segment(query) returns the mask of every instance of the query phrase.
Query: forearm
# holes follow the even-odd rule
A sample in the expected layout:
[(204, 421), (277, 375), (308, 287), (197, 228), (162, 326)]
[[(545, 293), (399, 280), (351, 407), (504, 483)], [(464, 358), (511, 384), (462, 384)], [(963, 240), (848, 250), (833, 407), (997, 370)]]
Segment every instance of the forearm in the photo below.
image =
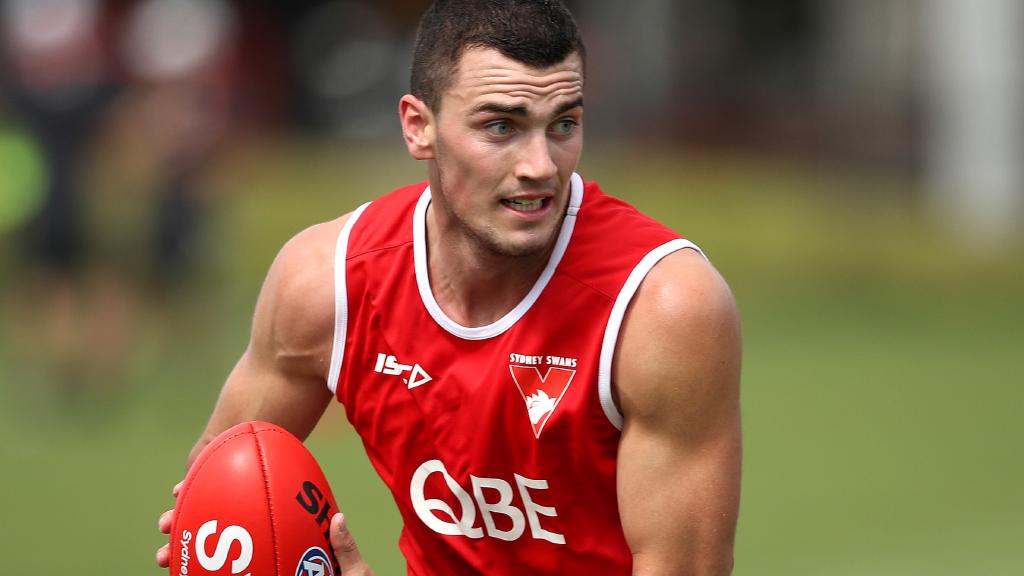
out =
[(247, 352), (239, 361), (226, 380), (205, 428), (189, 454), (188, 467), (211, 440), (223, 431), (241, 422), (259, 420), (270, 422), (281, 426), (303, 441), (313, 429), (329, 403), (331, 395), (323, 382), (314, 375), (284, 374), (267, 366), (260, 366)]

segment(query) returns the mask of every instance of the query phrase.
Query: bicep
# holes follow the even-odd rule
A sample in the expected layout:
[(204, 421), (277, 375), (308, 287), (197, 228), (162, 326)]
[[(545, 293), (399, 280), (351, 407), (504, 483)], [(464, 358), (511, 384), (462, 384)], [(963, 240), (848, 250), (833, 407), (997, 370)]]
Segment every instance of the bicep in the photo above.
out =
[(623, 529), (634, 556), (634, 574), (727, 574), (731, 570), (732, 551), (739, 500), (741, 453), (739, 397), (740, 341), (738, 317), (728, 288), (710, 266), (691, 253), (671, 256), (653, 270), (639, 291), (627, 315), (616, 356), (615, 378), (617, 397), (625, 420), (619, 449), (618, 492)]
[(250, 341), (245, 351), (225, 381), (206, 428), (189, 456), (189, 465), (206, 444), (221, 432), (240, 422), (260, 420), (280, 425), (303, 440), (312, 431), (333, 396), (326, 383), (327, 370), (333, 341), (333, 245), (338, 231), (345, 218), (326, 224), (313, 227), (299, 234), (284, 247), (272, 265), (256, 303)]

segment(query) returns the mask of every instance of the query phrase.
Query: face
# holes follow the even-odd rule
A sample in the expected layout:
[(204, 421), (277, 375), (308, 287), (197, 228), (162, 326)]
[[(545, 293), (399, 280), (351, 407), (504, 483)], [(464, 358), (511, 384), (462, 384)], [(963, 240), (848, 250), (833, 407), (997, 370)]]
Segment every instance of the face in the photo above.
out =
[(501, 256), (522, 256), (542, 254), (552, 246), (564, 215), (569, 195), (570, 176), (576, 168), (582, 149), (583, 83), (582, 62), (575, 53), (560, 64), (538, 70), (508, 58), (493, 49), (469, 49), (462, 57), (450, 87), (442, 96), (438, 113), (429, 115), (433, 130), (425, 130), (430, 146), (433, 221), (441, 234), (455, 234), (479, 248)]

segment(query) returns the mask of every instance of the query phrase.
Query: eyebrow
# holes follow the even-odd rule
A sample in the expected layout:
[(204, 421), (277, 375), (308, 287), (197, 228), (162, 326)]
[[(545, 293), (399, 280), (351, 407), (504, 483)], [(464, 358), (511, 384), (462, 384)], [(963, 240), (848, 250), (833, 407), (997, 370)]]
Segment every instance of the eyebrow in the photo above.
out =
[(555, 111), (554, 116), (559, 116), (570, 110), (577, 108), (577, 107), (582, 108), (583, 106), (583, 99), (584, 98), (580, 97), (565, 103), (559, 106)]
[(505, 114), (525, 117), (529, 115), (525, 106), (509, 106), (492, 103), (482, 103), (473, 108), (470, 114), (475, 115), (485, 113)]
[[(493, 103), (482, 103), (472, 109), (471, 115), (476, 115), (486, 113), (503, 114), (521, 117), (528, 117), (529, 113), (525, 106), (510, 106)], [(581, 97), (562, 104), (558, 107), (552, 115), (556, 117), (563, 114), (568, 111), (583, 106), (583, 98)]]

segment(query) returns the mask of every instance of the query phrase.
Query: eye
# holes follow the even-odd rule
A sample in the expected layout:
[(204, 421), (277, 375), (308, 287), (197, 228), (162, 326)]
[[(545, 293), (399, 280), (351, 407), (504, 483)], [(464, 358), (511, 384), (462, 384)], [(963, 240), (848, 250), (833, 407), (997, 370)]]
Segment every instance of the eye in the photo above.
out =
[(502, 120), (489, 123), (484, 128), (488, 133), (494, 136), (508, 136), (512, 131), (512, 127), (510, 123)]
[(564, 118), (557, 121), (553, 126), (553, 130), (556, 134), (564, 136), (571, 135), (579, 125), (577, 121), (571, 118)]

